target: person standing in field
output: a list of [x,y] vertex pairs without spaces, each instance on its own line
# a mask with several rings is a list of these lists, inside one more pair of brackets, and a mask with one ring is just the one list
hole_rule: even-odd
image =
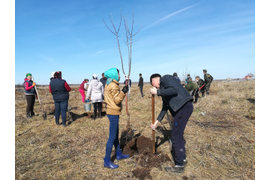
[[140,89],[141,97],[145,96],[143,94],[143,82],[144,84],[142,75],[140,72],[139,77],[140,77],[139,80],[138,86]]
[[122,102],[125,96],[125,93],[129,92],[128,91],[128,85],[124,86],[122,90],[121,91],[119,87],[119,83],[120,77],[119,70],[115,68],[110,68],[112,69],[106,70],[104,74],[107,79],[107,80],[104,93],[104,99],[107,104],[107,108],[106,113],[108,118],[110,122],[109,133],[109,137],[106,146],[106,153],[104,159],[104,167],[108,167],[109,168],[114,169],[119,167],[119,165],[115,164],[112,163],[110,159],[111,157],[111,153],[113,146],[115,147],[116,155],[116,159],[118,160],[125,159],[129,157],[129,155],[126,155],[122,154],[122,150],[120,149],[119,138],[119,115],[121,114],[122,106]]
[[100,81],[103,85],[104,90],[105,88],[105,87],[107,79],[104,75],[104,73],[102,73],[102,79],[101,77]]
[[66,112],[68,107],[69,93],[71,90],[71,89],[66,81],[62,79],[62,75],[61,71],[57,71],[54,75],[54,78],[51,82],[50,80],[49,90],[53,96],[53,98],[55,105],[55,117],[56,125],[60,125],[59,123],[59,119],[60,113],[61,111],[62,124],[65,128],[66,126]]
[[206,94],[209,95],[209,91],[211,84],[213,80],[213,78],[209,73],[208,74],[206,69],[205,69],[203,69],[204,79],[205,84]]
[[88,87],[86,87],[88,82],[89,82],[89,79],[84,79],[84,81],[80,84],[79,91],[82,97],[82,102],[85,103],[85,91],[87,91],[87,89],[86,88]]
[[187,74],[187,76],[185,82],[187,84],[191,82],[192,82],[192,77],[191,79],[190,74]]
[[162,76],[159,74],[152,74],[150,78],[150,83],[154,87],[150,89],[150,93],[154,95],[161,96],[163,102],[163,106],[157,119],[154,124],[151,124],[151,129],[155,130],[159,121],[160,123],[168,109],[169,110],[174,119],[173,120],[173,125],[171,134],[172,146],[172,151],[174,152],[174,156],[175,166],[173,167],[166,167],[165,170],[167,171],[179,173],[182,172],[187,161],[186,159],[185,142],[183,135],[187,122],[193,111],[193,98],[186,90],[174,77],[170,75],[166,75]]
[[124,85],[128,85],[129,90],[128,93],[128,97],[130,97],[130,90],[132,82],[130,78],[128,77],[126,77],[124,83]]
[[173,76],[179,81],[180,84],[181,82],[181,81],[176,72],[174,74],[173,72]]
[[30,119],[31,117],[35,115],[34,110],[33,112],[35,101],[35,100],[37,97],[36,91],[34,85],[35,87],[36,83],[32,81],[32,74],[27,72],[26,77],[24,80],[24,86],[26,99],[27,103],[26,112],[26,118]]
[[198,76],[196,76],[197,83],[199,87],[199,89],[200,89],[198,93],[201,92],[202,93],[202,97],[206,96],[205,95],[205,84],[203,80]]
[[99,112],[98,117],[101,118],[102,104],[103,100],[103,96],[104,90],[103,85],[98,79],[97,75],[95,73],[92,77],[93,79],[89,84],[87,92],[86,99],[89,99],[90,95],[91,97],[91,102],[93,105],[94,109],[94,113],[92,119],[95,120],[97,116],[97,111]]

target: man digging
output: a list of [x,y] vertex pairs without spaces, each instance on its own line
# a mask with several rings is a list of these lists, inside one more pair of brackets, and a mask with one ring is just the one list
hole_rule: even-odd
[[179,82],[174,77],[170,75],[166,75],[162,76],[162,78],[160,74],[153,74],[150,78],[150,84],[155,87],[150,89],[150,93],[155,95],[162,96],[163,106],[157,119],[154,124],[151,124],[151,128],[154,130],[156,129],[157,125],[163,118],[167,111],[169,110],[174,119],[173,118],[173,123],[171,135],[172,145],[172,151],[174,151],[174,156],[175,166],[171,167],[165,167],[164,169],[169,172],[179,173],[183,172],[185,163],[187,163],[186,159],[185,146],[185,141],[183,135],[187,122],[193,111],[193,103],[192,105],[193,98]]

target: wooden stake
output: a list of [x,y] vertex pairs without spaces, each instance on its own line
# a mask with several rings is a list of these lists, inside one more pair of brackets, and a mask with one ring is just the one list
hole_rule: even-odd
[[[152,93],[152,124],[156,123],[155,122],[155,97]],[[153,153],[155,153],[155,130],[152,130],[152,136],[153,142],[152,140]]]

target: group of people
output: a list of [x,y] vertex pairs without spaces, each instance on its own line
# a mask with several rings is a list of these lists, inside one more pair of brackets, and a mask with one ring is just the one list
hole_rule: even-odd
[[[166,75],[162,76],[158,73],[150,75],[150,82],[153,87],[150,90],[150,94],[160,96],[162,97],[163,105],[155,123],[149,126],[154,130],[155,130],[164,117],[168,109],[173,117],[173,123],[171,136],[172,144],[172,149],[175,166],[165,168],[166,171],[178,173],[182,172],[187,162],[186,158],[185,141],[183,135],[187,122],[193,111],[193,98],[181,84],[180,79],[175,77],[175,75]],[[82,95],[82,100],[83,102],[91,96],[91,100],[99,109],[99,104],[104,100],[107,106],[106,113],[110,123],[109,128],[109,137],[106,144],[106,150],[104,160],[104,167],[114,169],[120,166],[111,162],[111,156],[112,148],[115,147],[116,157],[117,160],[125,159],[129,157],[129,155],[124,155],[120,147],[119,140],[119,115],[121,115],[122,107],[122,102],[130,88],[129,83],[125,81],[125,86],[120,90],[119,84],[120,78],[120,74],[118,68],[111,68],[103,73],[102,79],[98,80],[96,75],[93,75],[93,79],[86,90],[85,84],[89,82],[89,79],[85,79],[80,86],[80,91]],[[61,71],[59,71],[54,73],[49,86],[50,92],[52,93],[56,108],[55,117],[56,124],[59,124],[59,111],[64,119],[67,108],[70,88],[66,81],[61,78]],[[35,91],[31,89],[36,85],[31,79],[31,74],[26,74],[25,86],[26,96],[35,96]],[[143,98],[143,82],[142,75],[140,74],[139,86]],[[29,111],[27,108],[27,113],[33,114],[32,106],[29,106]],[[63,125],[65,126],[65,120],[63,119]],[[85,99],[84,92],[87,91]]]
[[[208,74],[206,69],[203,69],[204,79],[204,80],[199,77],[201,76],[196,76],[197,85],[194,83],[193,82],[191,77],[188,73],[184,84],[182,84],[185,88],[194,98],[194,103],[197,103],[199,96],[200,98],[199,93],[203,94],[202,95],[202,97],[205,97],[205,91],[207,95],[209,95],[209,91],[211,84],[213,80],[213,79],[212,75]],[[173,75],[181,84],[181,82],[178,76],[177,77],[177,73],[174,73]]]

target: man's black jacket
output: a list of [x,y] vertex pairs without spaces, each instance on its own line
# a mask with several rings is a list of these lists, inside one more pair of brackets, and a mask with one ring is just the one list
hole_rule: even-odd
[[164,76],[160,78],[160,88],[161,89],[157,90],[157,95],[162,97],[163,102],[163,106],[161,111],[157,119],[157,120],[161,121],[166,113],[168,109],[172,110],[175,112],[180,109],[183,105],[189,101],[193,101],[193,98],[187,91],[179,82],[176,78],[170,75],[164,75]]

